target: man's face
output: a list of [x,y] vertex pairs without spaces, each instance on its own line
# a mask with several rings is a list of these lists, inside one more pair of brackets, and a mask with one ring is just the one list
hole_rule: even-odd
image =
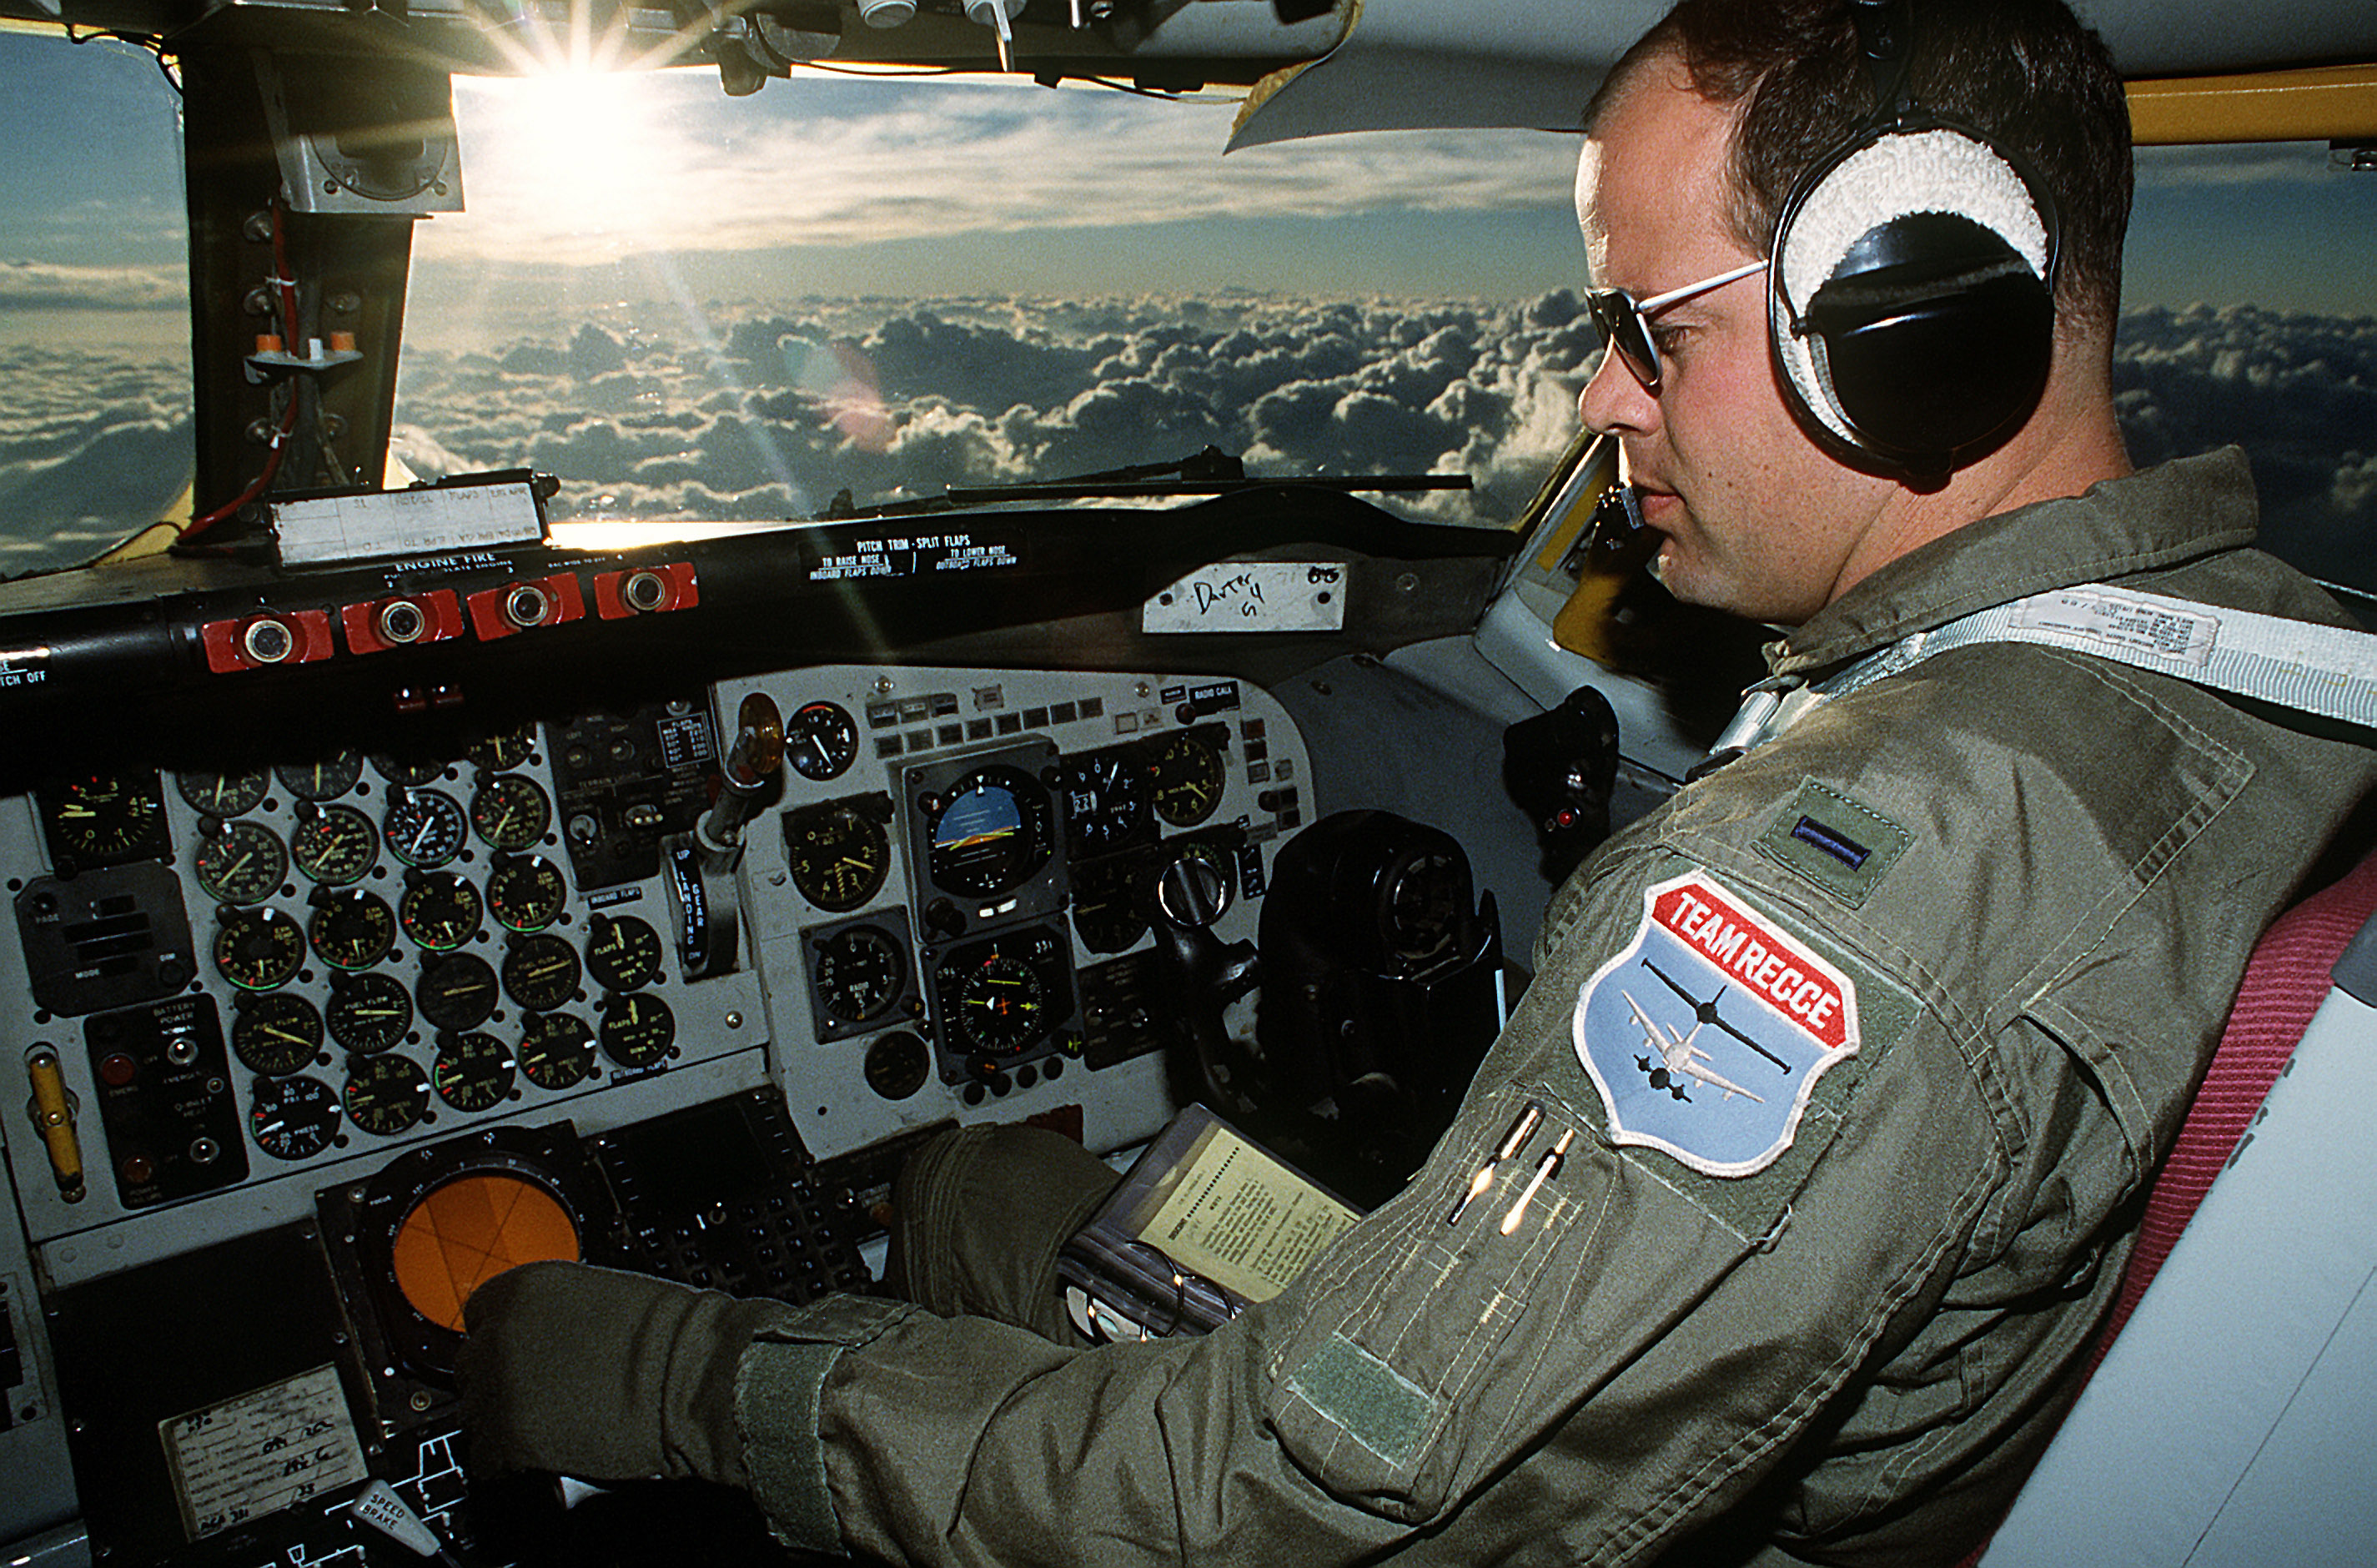
[[[1764,273],[1757,273],[1662,309],[1649,323],[1663,362],[1662,390],[1654,397],[1611,353],[1579,400],[1584,423],[1620,438],[1624,475],[1640,488],[1645,523],[1664,536],[1656,562],[1662,582],[1680,599],[1782,624],[1804,622],[1858,575],[1857,550],[1895,486],[1835,461],[1795,422],[1777,388],[1766,341]],[[1731,112],[1691,92],[1672,63],[1653,59],[1605,111],[1596,138],[1587,143],[1578,176],[1577,203],[1595,282],[1646,299],[1760,259],[1730,234],[1725,218]]]

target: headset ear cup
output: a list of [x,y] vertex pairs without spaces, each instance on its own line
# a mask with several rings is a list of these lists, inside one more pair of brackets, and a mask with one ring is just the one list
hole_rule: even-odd
[[2027,418],[2046,381],[2053,349],[2053,223],[2028,184],[1998,150],[1961,129],[1933,126],[1869,135],[1817,166],[1786,200],[1778,229],[1770,288],[1770,328],[1786,396],[1810,428],[1857,458],[1900,472],[1940,474],[1991,448]]
[[[1811,299],[1805,315],[1824,367],[1823,379],[1846,426],[1871,451],[1918,467],[1947,468],[1956,456],[1984,448],[2025,418],[2045,385],[2052,350],[2053,310],[2046,286],[1996,234],[1958,216],[1920,214],[1894,221],[1869,235]],[[1868,251],[1910,253],[1898,261],[1861,261]]]

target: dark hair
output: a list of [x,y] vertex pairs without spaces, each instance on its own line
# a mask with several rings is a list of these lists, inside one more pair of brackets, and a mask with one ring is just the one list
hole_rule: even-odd
[[[1912,8],[1913,59],[1909,85],[1919,108],[1978,130],[2027,165],[2058,207],[2062,231],[2059,309],[2108,326],[2118,311],[2121,257],[2132,185],[2130,120],[2122,85],[2104,44],[2058,0],[1917,0]],[[1679,58],[1696,90],[1712,102],[1742,105],[1734,144],[1732,229],[1757,254],[1771,254],[1780,204],[1804,172],[1851,137],[1872,114],[1876,94],[1844,0],[1683,0],[1608,73],[1587,121],[1652,57]]]

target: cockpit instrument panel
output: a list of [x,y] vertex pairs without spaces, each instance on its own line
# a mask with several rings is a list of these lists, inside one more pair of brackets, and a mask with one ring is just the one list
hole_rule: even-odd
[[[129,769],[67,779],[0,807],[0,863],[8,872],[19,940],[0,943],[1,1036],[12,1077],[29,1052],[54,1053],[71,1115],[56,1133],[85,1167],[78,1196],[66,1156],[35,1139],[15,1163],[28,1233],[54,1278],[111,1271],[302,1211],[332,1175],[497,1119],[566,1116],[609,1125],[685,1102],[680,1087],[651,1081],[693,1071],[713,1095],[764,1079],[757,976],[729,974],[677,999],[656,937],[644,963],[603,965],[604,956],[668,924],[653,845],[693,824],[715,747],[706,692],[668,703],[477,736],[432,756],[412,748],[258,756],[209,770]],[[590,1118],[576,1103],[591,1095],[620,1103]]]
[[[567,1117],[583,1129],[616,1128],[772,1082],[806,1147],[827,1158],[951,1119],[1076,1117],[1090,1143],[1109,1147],[1151,1133],[1167,1114],[1158,925],[1212,926],[1224,941],[1253,937],[1272,846],[1309,817],[1306,756],[1286,712],[1254,683],[1167,675],[828,665],[748,677],[612,711],[566,713],[424,748],[413,737],[86,773],[0,803],[0,849],[18,939],[0,949],[1,1100],[36,1105],[35,1059],[63,1109],[52,1127],[18,1116],[7,1131],[27,1237],[58,1282],[112,1273],[305,1214],[317,1190],[460,1133]],[[723,968],[687,964],[683,888],[666,871],[707,811],[732,717],[756,693],[785,715],[784,765],[741,833],[727,882],[742,934]]]
[[[508,1262],[578,1257],[789,1300],[870,1284],[871,1215],[906,1147],[952,1121],[1041,1119],[1106,1151],[1153,1136],[1175,1109],[1166,1044],[1190,979],[1168,967],[1164,922],[1250,942],[1278,846],[1314,816],[1308,757],[1288,712],[1260,685],[1224,676],[847,664],[794,668],[480,732],[352,737],[338,750],[225,737],[202,757],[142,756],[0,798],[0,857],[16,930],[0,938],[0,1119],[21,1227],[0,1253],[0,1307],[39,1299],[0,1459],[71,1469],[93,1544],[137,1562],[293,1562],[345,1531],[326,1502],[376,1475],[433,1514],[468,1492],[454,1459],[453,1361],[467,1290]],[[782,714],[782,765],[722,816],[722,772],[747,712]],[[281,1485],[277,1445],[304,1442],[314,1489]],[[197,1295],[164,1335],[135,1330],[154,1301]]]

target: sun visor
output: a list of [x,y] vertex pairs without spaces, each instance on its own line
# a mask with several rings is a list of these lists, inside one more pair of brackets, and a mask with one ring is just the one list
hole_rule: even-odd
[[1586,102],[1607,65],[1667,9],[1665,0],[1470,0],[1456,6],[1436,0],[1364,0],[1345,38],[1322,59],[1276,74],[1250,97],[1229,139],[1231,150],[1319,136],[1372,130],[1505,127],[1578,131]]

